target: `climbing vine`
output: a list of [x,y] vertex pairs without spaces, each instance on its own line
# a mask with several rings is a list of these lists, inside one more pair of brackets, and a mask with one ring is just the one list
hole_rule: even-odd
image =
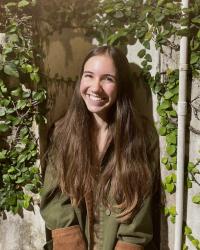
[[1,1],[0,18],[0,31],[3,36],[2,42],[0,46],[0,137],[0,212],[5,211],[11,211],[14,213],[20,212],[24,208],[29,208],[33,201],[32,199],[33,193],[38,193],[41,184],[39,167],[37,163],[38,155],[38,138],[36,138],[34,131],[35,123],[44,121],[44,117],[38,110],[38,105],[44,101],[46,97],[46,91],[40,87],[40,82],[39,69],[36,64],[33,41],[33,23],[32,12],[36,3],[33,1],[20,0],[22,1],[11,1],[5,0]]
[[[146,82],[157,97],[157,111],[159,118],[158,132],[166,141],[165,155],[161,159],[162,165],[169,173],[163,181],[163,187],[170,195],[176,191],[177,135],[177,112],[179,73],[178,68],[169,68],[152,76],[150,72],[152,68],[152,57],[150,52],[153,41],[156,48],[163,54],[169,49],[170,56],[180,50],[179,41],[182,35],[188,36],[190,41],[190,70],[191,78],[196,79],[200,77],[200,2],[196,0],[191,1],[190,8],[181,10],[181,1],[159,0],[146,0],[144,5],[141,0],[117,0],[87,1],[82,5],[77,1],[52,1],[44,6],[45,17],[39,21],[47,23],[43,33],[43,39],[52,34],[55,30],[61,32],[63,28],[84,28],[86,34],[96,38],[100,44],[110,44],[119,46],[126,51],[128,45],[132,45],[139,41],[142,47],[137,56],[141,59],[142,75]],[[0,79],[0,135],[2,139],[0,155],[0,192],[1,196],[0,203],[0,210],[11,210],[17,213],[22,207],[27,208],[31,203],[31,196],[29,192],[38,192],[40,185],[40,175],[36,161],[38,157],[38,145],[32,129],[33,123],[46,120],[38,111],[38,105],[46,99],[46,93],[40,85],[39,69],[36,64],[37,54],[34,50],[32,27],[33,23],[32,12],[35,7],[36,2],[32,0],[12,1],[4,0],[1,8],[0,31],[5,34],[5,43],[0,49],[0,69],[2,77]],[[191,189],[194,183],[198,184],[199,169],[200,159],[195,162],[189,162],[185,168],[186,186]],[[184,234],[196,248],[200,250],[199,241],[192,234],[192,229],[185,224]],[[164,209],[165,214],[174,224],[176,216],[176,207],[173,205]],[[200,193],[192,196],[192,201],[196,204],[200,204]],[[191,107],[197,117],[199,110],[191,103]],[[182,249],[187,249],[185,243]]]
[[[131,1],[115,0],[113,1],[105,0],[100,2],[94,22],[93,21],[95,35],[100,44],[109,43],[123,48],[127,45],[135,44],[138,40],[143,47],[138,53],[138,57],[142,59],[141,64],[144,78],[151,88],[153,93],[157,95],[157,112],[160,116],[158,131],[161,136],[165,137],[166,143],[165,154],[160,161],[169,173],[163,181],[163,187],[169,194],[173,194],[176,190],[177,138],[177,111],[179,76],[179,70],[175,68],[168,68],[165,72],[157,73],[154,77],[150,74],[152,58],[149,52],[152,46],[151,41],[154,41],[154,45],[164,55],[167,47],[171,54],[180,50],[179,41],[182,36],[188,36],[190,41],[190,72],[193,78],[199,78],[200,74],[200,14],[200,1],[192,1],[190,8],[181,10],[181,1],[176,1],[160,0],[156,1],[148,0],[143,4],[139,1]],[[197,177],[199,174],[199,158],[195,163],[189,162],[185,170],[186,182],[187,188],[192,188],[193,181],[198,184]],[[184,234],[198,250],[200,246],[199,241],[192,234],[192,230],[186,224]],[[170,222],[175,223],[176,213],[176,208],[173,204],[171,207],[164,207],[165,215],[170,217]],[[195,204],[200,204],[200,195],[197,194],[191,198]],[[185,243],[182,249],[188,249]]]

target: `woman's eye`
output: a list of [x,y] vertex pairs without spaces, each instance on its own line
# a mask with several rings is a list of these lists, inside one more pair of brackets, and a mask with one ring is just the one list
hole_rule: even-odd
[[105,76],[105,80],[109,81],[110,82],[114,82],[114,79],[111,77],[107,76],[106,78]]
[[88,74],[84,74],[84,77],[87,78],[92,78],[92,75]]

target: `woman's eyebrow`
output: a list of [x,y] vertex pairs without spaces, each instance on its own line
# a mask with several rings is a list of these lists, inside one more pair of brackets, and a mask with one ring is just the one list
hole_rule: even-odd
[[114,75],[110,74],[106,74],[103,76],[108,76],[113,78],[116,79],[118,78]]
[[85,73],[94,74],[92,71],[84,71],[83,74]]

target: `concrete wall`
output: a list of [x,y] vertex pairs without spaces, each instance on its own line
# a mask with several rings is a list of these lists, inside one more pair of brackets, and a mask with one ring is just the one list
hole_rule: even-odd
[[[46,148],[47,131],[56,120],[63,115],[66,110],[72,95],[72,85],[67,84],[69,76],[73,79],[77,76],[80,69],[80,64],[84,56],[92,44],[84,35],[83,31],[79,29],[63,29],[62,33],[54,32],[48,38],[48,42],[44,40],[43,46],[45,54],[44,65],[44,74],[49,77],[44,82],[48,87],[48,98],[47,102],[48,114],[47,113],[48,122],[47,127],[40,127],[40,143],[42,155]],[[18,215],[5,214],[7,218],[0,217],[0,250],[40,250],[45,241],[45,232],[44,223],[39,213],[38,197],[33,211],[24,211],[24,217],[22,218]],[[155,123],[159,122],[156,110],[156,97],[152,95],[147,85],[139,78],[140,70],[140,60],[137,56],[137,53],[140,49],[140,43],[132,46],[128,46],[128,58],[135,73],[135,83],[136,101],[139,109],[147,116],[154,119]],[[188,225],[192,227],[194,236],[200,239],[200,226],[199,217],[200,207],[191,202],[192,196],[199,192],[199,185],[195,184],[194,187],[185,194],[185,215]],[[151,52],[154,58],[153,63],[152,75],[158,70],[163,71],[168,68],[178,68],[178,54],[170,54],[170,51],[166,51],[166,54],[162,56],[157,52],[152,43]],[[172,224],[163,217],[161,229],[161,250],[173,249],[174,237],[174,225]],[[191,132],[188,138],[190,148],[188,154],[191,161],[194,161],[199,155],[200,144],[199,135]],[[191,93],[189,100],[194,98],[200,94],[200,85],[197,80],[192,83]],[[200,123],[196,116],[192,112],[191,119],[191,124],[196,130],[200,130]],[[175,204],[175,195],[166,195],[167,202],[167,206]],[[164,153],[165,141],[160,137],[161,156]],[[169,173],[162,167],[162,179]],[[196,248],[190,244],[188,249],[192,250]],[[195,105],[200,105],[200,99],[197,99]],[[56,73],[64,79],[55,78]]]

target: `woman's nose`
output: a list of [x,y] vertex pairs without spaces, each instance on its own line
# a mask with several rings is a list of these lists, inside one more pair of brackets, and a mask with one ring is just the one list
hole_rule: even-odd
[[94,79],[94,80],[92,84],[92,89],[93,91],[97,91],[101,90],[101,86],[102,88],[101,84],[101,80],[98,78]]

